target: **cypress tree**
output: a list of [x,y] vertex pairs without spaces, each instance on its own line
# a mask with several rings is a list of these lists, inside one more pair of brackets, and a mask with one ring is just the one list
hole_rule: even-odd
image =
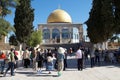
[[31,4],[31,0],[20,0],[19,4],[20,3],[21,4],[16,7],[15,15],[14,24],[15,22],[14,26],[16,30],[15,34],[17,39],[20,43],[26,43],[30,37],[31,34],[33,30],[33,26],[34,16],[34,9],[32,9]]
[[102,33],[101,38],[102,36],[102,41],[105,41],[112,37],[114,33],[115,28],[114,27],[114,23],[115,25],[114,20],[113,7],[113,5],[112,0],[101,0],[102,2],[101,15],[101,25]]
[[101,39],[98,39],[99,35],[98,36],[99,32],[97,31],[97,27],[98,28],[102,27],[100,25],[100,20],[98,19],[100,19],[101,5],[101,0],[93,0],[92,7],[92,8],[89,14],[90,15],[88,20],[86,22],[88,29],[87,27],[87,31],[88,37],[89,37],[91,42],[94,43],[100,42],[98,41]]
[[13,35],[15,34],[11,35],[9,39],[9,43],[10,45],[14,45],[17,46],[18,44],[17,40],[15,35]]
[[88,35],[90,39],[90,40],[92,43],[96,43],[103,42],[107,40],[113,35],[114,29],[114,20],[113,11],[112,4],[112,0],[93,0],[93,5],[91,10],[89,19],[86,21],[87,27],[88,25],[87,31],[88,29]]
[[115,12],[115,25],[116,31],[114,31],[118,34],[120,34],[120,0],[114,0]]

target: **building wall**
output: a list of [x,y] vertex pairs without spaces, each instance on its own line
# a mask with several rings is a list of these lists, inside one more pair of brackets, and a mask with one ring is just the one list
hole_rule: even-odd
[[0,41],[0,50],[10,50],[11,46],[10,47],[9,43],[5,43],[5,38],[4,35]]
[[[60,42],[57,43],[61,43],[76,43],[81,41],[83,37],[83,31],[82,24],[77,24],[63,23],[50,23],[46,24],[39,24],[38,28],[43,31],[45,29],[49,29],[50,31],[50,35],[51,33],[50,38],[51,39],[43,39],[43,42],[48,43],[56,43],[55,40],[56,42],[56,40],[52,38],[52,30],[54,29],[58,29],[61,35],[60,36]],[[68,29],[69,30],[69,34],[71,34],[70,37],[71,38],[63,39],[62,38],[62,32],[61,34],[62,30],[63,29]]]

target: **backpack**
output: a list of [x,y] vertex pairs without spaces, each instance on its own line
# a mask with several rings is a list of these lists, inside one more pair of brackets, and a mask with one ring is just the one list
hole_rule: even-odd
[[35,56],[35,53],[33,52],[31,52],[30,57],[32,60]]
[[37,61],[42,61],[44,59],[42,54],[39,53],[41,52],[37,52],[36,62]]
[[14,53],[14,56],[15,60],[18,60],[18,58]]
[[15,51],[14,52],[14,56],[15,60],[18,60],[18,58]]

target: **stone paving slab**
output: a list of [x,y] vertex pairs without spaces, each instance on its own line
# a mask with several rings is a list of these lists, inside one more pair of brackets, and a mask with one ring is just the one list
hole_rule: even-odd
[[14,76],[10,76],[10,74],[7,74],[6,77],[0,77],[0,80],[120,80],[120,67],[110,66],[103,66],[101,67],[87,68],[82,71],[78,71],[77,69],[68,69],[65,71],[63,71],[61,76],[59,77],[57,77],[57,73],[56,71],[52,71],[52,74],[48,74],[48,72],[44,70],[43,70],[42,74],[38,74],[30,68],[26,69],[22,68],[24,69],[19,69],[16,71],[16,75]]
[[[69,57],[68,64],[69,66],[67,67],[70,67],[65,70],[67,71],[63,71],[61,76],[59,77],[57,77],[57,71],[52,71],[52,74],[48,74],[48,71],[45,71],[45,68],[43,68],[42,74],[37,74],[37,72],[32,70],[31,68],[26,69],[22,67],[19,67],[16,72],[15,76],[10,76],[10,74],[7,74],[6,77],[2,77],[1,73],[0,76],[0,80],[120,80],[120,64],[116,65],[117,64],[112,65],[108,63],[103,63],[102,66],[96,66],[92,68],[90,68],[90,64],[88,64],[86,65],[87,69],[86,67],[83,71],[78,71],[76,67],[76,63],[77,63],[75,59],[75,57]],[[88,63],[90,63],[89,61]]]

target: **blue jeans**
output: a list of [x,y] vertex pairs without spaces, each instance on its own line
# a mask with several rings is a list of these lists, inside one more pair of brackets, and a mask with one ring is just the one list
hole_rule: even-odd
[[11,74],[13,77],[14,73],[14,64],[15,66],[14,62],[9,62],[8,65],[8,67],[6,71],[5,70],[5,75],[11,68]]
[[4,72],[5,64],[5,60],[1,61],[0,62],[0,66],[1,70],[0,70],[2,74]]

